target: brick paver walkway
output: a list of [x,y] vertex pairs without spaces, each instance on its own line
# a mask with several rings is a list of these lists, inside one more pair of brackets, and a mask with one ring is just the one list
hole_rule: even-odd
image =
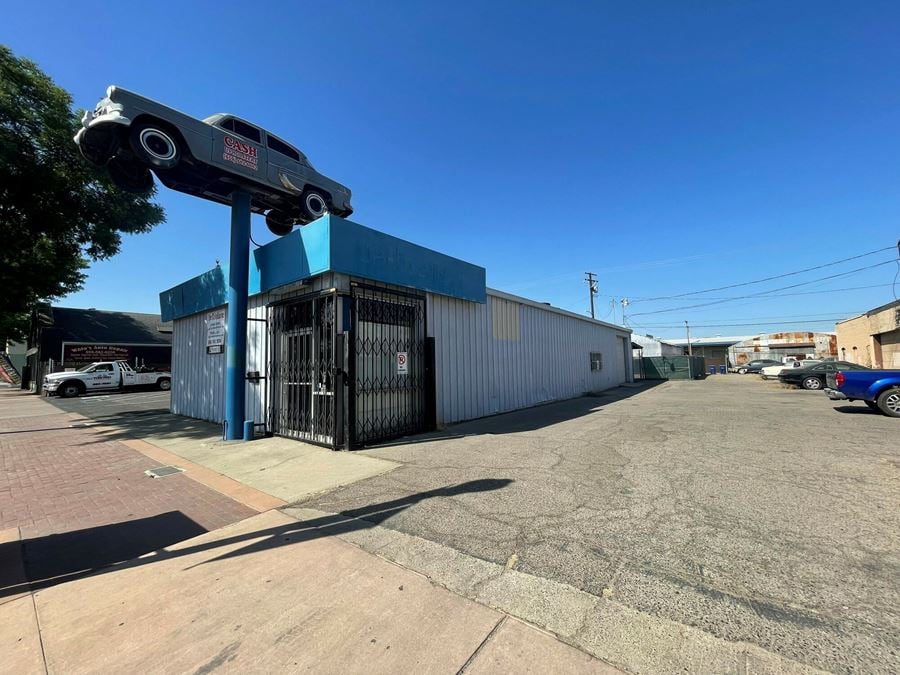
[[33,582],[70,575],[125,560],[253,515],[253,510],[180,474],[156,479],[145,476],[144,471],[158,466],[157,462],[114,440],[106,440],[96,429],[72,427],[73,419],[35,396],[0,387],[0,529],[19,527],[24,544],[26,572]]

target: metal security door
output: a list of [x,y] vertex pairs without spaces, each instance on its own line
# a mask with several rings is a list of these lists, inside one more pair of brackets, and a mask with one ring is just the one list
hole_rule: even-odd
[[336,427],[334,379],[335,367],[335,311],[336,297],[333,293],[311,299],[275,305],[270,308],[270,333],[273,349],[270,404],[269,415],[273,433],[331,447],[335,446]]
[[424,431],[427,425],[427,379],[429,375],[425,351],[425,317],[424,298],[371,287],[354,286],[352,300],[353,305],[349,363],[351,389],[349,393],[351,445],[357,446]]

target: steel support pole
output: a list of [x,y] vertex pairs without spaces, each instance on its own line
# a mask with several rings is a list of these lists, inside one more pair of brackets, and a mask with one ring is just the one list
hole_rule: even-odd
[[250,195],[242,191],[235,191],[232,195],[229,278],[227,297],[226,370],[225,375],[225,440],[241,440],[244,436],[247,318],[250,224],[251,220]]

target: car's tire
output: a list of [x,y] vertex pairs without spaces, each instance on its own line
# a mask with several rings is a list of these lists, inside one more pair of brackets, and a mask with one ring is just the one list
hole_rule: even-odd
[[108,162],[107,167],[112,182],[120,189],[126,192],[138,194],[146,193],[153,189],[154,185],[153,177],[149,169],[138,162],[115,157]]
[[888,416],[900,418],[900,387],[894,387],[886,390],[879,395],[877,399],[877,405],[879,410],[883,413]]
[[157,383],[159,390],[165,391],[169,391],[171,388],[171,378],[161,378]]
[[293,226],[293,221],[286,212],[273,209],[266,214],[266,224],[268,229],[277,236],[284,236],[291,233]]
[[310,222],[324,216],[329,212],[328,199],[321,193],[315,190],[309,190],[302,196],[302,201],[301,208],[305,217],[304,219]]
[[132,125],[129,135],[129,139],[132,150],[138,159],[154,168],[163,169],[171,169],[176,167],[182,158],[182,151],[178,136],[163,125],[153,122],[139,122]]
[[823,384],[819,378],[812,376],[810,376],[803,379],[801,383],[801,388],[808,390],[820,390],[823,388]]
[[85,390],[84,385],[76,381],[71,381],[63,383],[58,389],[57,392],[62,398],[70,398],[79,396],[84,393]]
[[748,372],[746,368],[741,368],[737,370],[738,374],[744,375]]
[[881,412],[876,401],[872,401],[866,400],[864,402],[870,409]]

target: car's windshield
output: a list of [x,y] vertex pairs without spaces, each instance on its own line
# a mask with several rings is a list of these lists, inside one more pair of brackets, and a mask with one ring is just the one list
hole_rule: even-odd
[[82,367],[77,370],[77,372],[89,372],[98,364],[95,362]]

